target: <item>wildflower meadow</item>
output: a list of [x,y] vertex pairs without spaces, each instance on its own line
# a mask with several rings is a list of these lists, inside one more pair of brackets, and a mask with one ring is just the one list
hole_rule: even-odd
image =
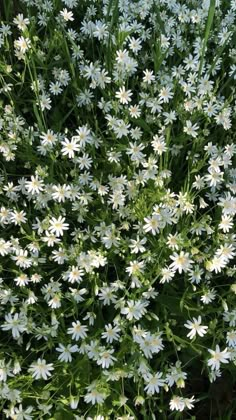
[[236,235],[235,227],[236,195],[236,0],[0,0],[0,418],[18,420],[179,420],[234,420],[236,416]]

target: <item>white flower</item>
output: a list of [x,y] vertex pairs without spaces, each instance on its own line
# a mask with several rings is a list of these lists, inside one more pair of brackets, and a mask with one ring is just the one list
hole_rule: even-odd
[[17,38],[19,39],[14,41],[14,46],[18,49],[23,53],[24,53],[29,49],[31,48],[31,42],[29,38],[19,37],[21,38]]
[[[43,112],[46,109],[50,110],[51,108],[51,100],[49,96],[47,96],[44,92],[41,96],[40,94],[40,106]],[[37,105],[39,105],[38,102]]]
[[69,11],[65,8],[61,11],[60,10],[60,15],[62,16],[65,21],[72,21],[74,20],[73,16],[73,12]]
[[215,380],[216,381],[217,378],[221,377],[222,374],[221,371],[217,370],[211,370],[209,373],[209,379],[212,384]]
[[219,229],[223,230],[224,233],[228,233],[231,228],[232,230],[233,226],[233,220],[231,216],[226,215],[222,215],[221,223],[219,225]]
[[216,295],[216,293],[214,289],[209,290],[205,291],[205,293],[201,296],[200,300],[205,304],[209,304],[210,303],[215,299]]
[[59,347],[56,348],[56,352],[57,351],[61,353],[58,358],[61,361],[67,362],[71,362],[72,360],[71,352],[72,353],[77,352],[78,350],[78,346],[76,345],[70,345],[64,346],[63,344],[59,343]]
[[144,261],[137,262],[139,261],[135,260],[133,261],[131,261],[129,267],[127,267],[125,271],[128,272],[129,276],[136,275],[142,273],[143,273],[144,269]]
[[16,283],[16,285],[21,287],[27,285],[29,281],[29,280],[28,276],[26,274],[22,273],[21,275],[17,276],[14,280]]
[[6,382],[8,376],[10,377],[14,376],[12,372],[12,368],[10,367],[11,363],[11,361],[10,361],[7,363],[5,363],[5,359],[0,359],[0,382]]
[[101,240],[103,244],[104,244],[107,249],[110,249],[112,246],[117,247],[118,247],[120,239],[118,236],[116,231],[115,230],[107,229],[105,232],[105,236],[102,237]]
[[93,405],[98,404],[102,404],[104,401],[106,397],[107,396],[103,393],[99,391],[95,388],[92,388],[90,392],[85,395],[84,400],[87,403],[91,403]]
[[235,247],[231,244],[225,243],[223,246],[222,244],[218,250],[217,248],[216,255],[219,256],[220,256],[224,258],[226,262],[227,262],[232,259],[233,259],[236,254],[235,251]]
[[190,398],[184,398],[179,396],[175,396],[171,399],[170,404],[170,408],[172,411],[174,410],[182,412],[185,408],[191,409],[193,408],[193,404],[192,404],[195,400],[194,396],[193,396]]
[[141,113],[141,111],[139,105],[131,105],[129,108],[129,110],[131,117],[136,118],[140,117]]
[[227,332],[227,336],[226,340],[227,344],[231,347],[234,347],[235,349],[236,345],[236,330],[231,330],[233,331],[229,331]]
[[160,387],[163,387],[165,383],[165,380],[163,379],[159,379],[163,376],[162,372],[158,372],[154,375],[153,375],[150,373],[148,373],[144,375],[144,379],[147,384],[144,389],[147,393],[148,395],[152,395],[155,393],[159,393],[160,389]]
[[118,50],[116,53],[117,57],[116,55],[116,60],[119,64],[123,64],[128,62],[127,61],[129,60],[129,55],[127,50],[125,49],[125,50],[121,51],[123,50]]
[[208,264],[207,268],[210,272],[215,271],[215,273],[218,273],[222,271],[222,269],[226,267],[227,263],[224,256],[222,255],[219,256],[215,255],[212,260],[208,262]]
[[70,229],[69,228],[69,224],[68,223],[64,223],[65,219],[65,218],[61,216],[57,219],[53,217],[52,218],[50,222],[50,225],[49,230],[51,233],[55,233],[56,237],[62,236],[64,232],[62,231]]
[[126,124],[125,121],[121,120],[117,120],[117,124],[113,127],[115,133],[117,137],[118,138],[122,138],[123,136],[127,136],[129,132],[130,124]]
[[166,117],[164,123],[166,124],[164,125],[172,124],[174,120],[175,122],[176,118],[176,113],[175,111],[171,111],[169,112],[163,112],[163,115]]
[[54,245],[55,244],[61,241],[61,239],[57,237],[56,236],[55,234],[51,233],[50,233],[47,231],[45,231],[46,236],[42,237],[42,241],[47,243],[48,247],[53,247]]
[[142,49],[141,43],[141,40],[139,39],[135,39],[134,37],[130,37],[132,38],[129,38],[129,48],[135,53]]
[[219,370],[220,368],[220,363],[228,363],[230,358],[231,357],[230,352],[227,351],[227,348],[225,348],[221,353],[219,345],[216,345],[216,350],[207,349],[212,356],[208,361],[208,366],[210,366],[212,370]]
[[27,330],[24,318],[18,313],[17,314],[16,312],[12,318],[12,314],[8,313],[10,314],[5,315],[5,322],[2,326],[1,324],[1,328],[3,331],[7,331],[11,330],[13,338],[17,339],[20,337],[20,333],[21,333]]
[[122,104],[128,104],[131,100],[132,92],[129,90],[126,91],[124,86],[120,88],[118,92],[116,92],[116,98],[118,98]]
[[75,140],[76,143],[78,141],[81,148],[84,147],[85,147],[86,144],[91,142],[91,133],[89,128],[88,128],[87,125],[83,126],[82,126],[77,129],[76,128],[77,135],[72,137],[72,140]]
[[71,295],[76,302],[78,303],[84,301],[83,295],[87,293],[87,290],[85,288],[81,289],[80,290],[76,288],[72,288],[70,287],[69,289],[71,293]]
[[169,99],[172,99],[174,95],[170,88],[167,86],[168,87],[163,87],[160,92],[159,97],[160,99],[160,103],[165,102],[163,103],[167,103],[171,100]]
[[214,169],[209,168],[208,170],[209,174],[205,175],[204,179],[208,182],[211,187],[215,187],[219,184],[222,183],[223,179],[224,172],[220,172]]
[[137,237],[137,240],[133,240],[133,239],[130,240],[131,244],[129,246],[131,249],[131,253],[135,253],[136,254],[140,252],[142,253],[145,252],[146,248],[143,246],[147,241],[146,237],[142,238],[144,239],[139,239],[139,237]]
[[126,153],[129,155],[131,155],[131,160],[134,161],[138,161],[136,162],[143,160],[145,156],[142,152],[142,151],[145,147],[142,143],[138,144],[135,141],[134,143],[130,142],[130,146],[131,147],[127,148]]
[[28,18],[24,18],[23,14],[19,14],[13,19],[13,23],[17,25],[18,29],[22,30],[23,32],[27,27],[27,26],[30,22]]
[[11,249],[11,242],[9,241],[5,241],[4,239],[0,239],[0,255],[3,256],[4,256],[10,253]]
[[49,89],[50,93],[51,93],[56,96],[57,95],[59,95],[62,91],[63,89],[61,87],[61,83],[58,81],[54,82],[51,82],[49,86],[50,86]]
[[193,137],[194,138],[198,137],[197,136],[197,131],[199,128],[200,127],[196,124],[193,125],[191,121],[189,120],[186,121],[186,126],[184,128],[184,132],[189,135]]
[[153,141],[151,143],[155,152],[160,156],[165,152],[167,151],[167,148],[164,136],[163,135],[159,136],[160,135],[156,135],[153,137]]
[[122,308],[121,310],[121,314],[127,315],[126,316],[128,320],[132,320],[134,319],[139,320],[147,311],[145,307],[146,305],[147,307],[147,303],[145,302],[131,300],[127,301],[127,307]]
[[37,175],[35,176],[31,176],[31,181],[26,181],[25,185],[27,192],[33,194],[31,195],[39,194],[44,188],[44,184],[42,180],[39,180]]
[[169,283],[173,278],[175,274],[175,272],[168,267],[163,267],[161,270],[161,276],[160,283]]
[[52,130],[47,130],[47,133],[43,132],[40,136],[41,141],[44,146],[52,146],[56,143],[57,139],[57,137]]
[[75,161],[79,163],[79,168],[82,170],[86,168],[86,169],[90,169],[91,165],[93,161],[92,158],[91,159],[87,153],[84,153],[82,157],[78,157],[77,161]]
[[16,265],[22,268],[29,268],[32,264],[32,259],[28,257],[28,251],[26,250],[21,249],[17,249],[16,251],[16,255],[11,257],[11,259],[15,261]]
[[69,282],[73,284],[73,283],[77,282],[79,284],[82,280],[82,276],[84,275],[84,271],[76,266],[71,266],[67,273],[66,271],[65,277]]
[[153,71],[150,71],[146,69],[147,70],[143,71],[144,75],[143,80],[145,83],[150,84],[154,81],[155,81],[155,76],[153,75]]
[[70,186],[69,186],[65,184],[63,185],[53,185],[53,191],[52,196],[55,201],[61,202],[65,202],[66,199],[70,197]]
[[88,330],[87,326],[81,325],[82,324],[78,321],[74,322],[72,322],[72,327],[68,328],[67,330],[68,334],[72,334],[72,339],[79,340],[80,338],[82,339],[86,338],[87,334],[87,330]]
[[113,343],[111,342],[115,341],[119,340],[120,336],[119,335],[120,329],[116,324],[114,327],[110,324],[105,325],[105,327],[106,331],[102,333],[102,338],[106,339],[107,343]]
[[105,367],[106,369],[114,365],[114,361],[118,360],[113,356],[111,355],[114,353],[114,349],[108,350],[104,349],[106,350],[102,350],[99,354],[99,357],[97,361],[97,364],[102,366],[103,370]]
[[19,420],[31,420],[34,418],[29,414],[33,412],[33,407],[31,406],[29,406],[25,409],[24,410],[21,403],[19,406],[20,407],[15,407],[14,410],[14,417],[11,417]]
[[185,272],[189,270],[190,269],[193,262],[189,257],[189,253],[185,253],[182,251],[181,250],[180,254],[175,253],[171,256],[170,257],[173,261],[174,262],[170,264],[170,268],[171,268],[176,271],[177,269],[180,274],[181,274],[183,270]]
[[27,220],[25,216],[26,216],[26,213],[23,211],[21,211],[19,212],[15,210],[10,213],[10,221],[16,225],[20,225],[22,223],[26,223]]
[[159,351],[163,350],[164,347],[162,343],[162,339],[161,339],[160,335],[153,335],[149,332],[142,334],[144,335],[136,339],[138,343],[146,358],[152,358],[154,353],[155,354],[160,352]]
[[95,30],[93,31],[93,35],[100,40],[107,38],[107,37],[109,34],[108,30],[108,26],[101,21],[96,21]]
[[150,230],[153,235],[156,235],[157,232],[158,234],[162,225],[160,218],[160,215],[156,214],[155,214],[151,217],[144,218],[144,220],[146,223],[144,226],[144,231],[146,232],[150,232]]
[[61,303],[60,294],[56,294],[48,301],[48,305],[52,308],[57,308],[61,307]]
[[173,410],[180,411],[182,412],[184,410],[185,406],[184,402],[183,397],[178,396],[174,396],[171,400],[169,406],[170,404],[170,408],[173,412]]
[[188,320],[186,324],[184,324],[185,327],[191,330],[187,335],[190,339],[194,338],[196,335],[197,334],[201,337],[206,334],[208,328],[209,327],[200,325],[201,323],[201,316],[199,316],[198,319],[194,318],[193,317],[193,322],[189,320]]
[[77,409],[79,401],[79,398],[77,397],[70,396],[70,408],[73,409]]
[[61,143],[63,146],[62,150],[61,150],[63,155],[68,155],[69,158],[74,158],[75,156],[75,152],[79,151],[80,150],[80,146],[78,143],[77,136],[74,136],[71,140],[70,142],[67,138],[63,141]]
[[116,296],[114,291],[113,288],[109,287],[102,287],[100,293],[98,294],[99,298],[99,300],[102,300],[104,305],[109,305],[116,302]]
[[167,237],[167,243],[169,247],[173,250],[177,250],[179,249],[179,245],[178,243],[180,238],[179,238],[177,234],[169,234]]
[[184,388],[185,386],[185,380],[187,377],[187,373],[182,371],[181,366],[181,362],[177,361],[175,365],[176,366],[173,366],[171,365],[166,376],[166,383],[167,383],[169,387],[171,387],[175,384],[176,384],[178,388]]
[[84,344],[84,353],[88,353],[87,354],[90,359],[97,360],[99,356],[99,345],[98,340],[92,340],[89,345]]
[[36,379],[42,379],[46,380],[51,376],[51,372],[50,371],[54,370],[53,364],[51,363],[47,364],[45,359],[38,358],[37,362],[31,364],[31,367],[29,368],[29,372],[32,373],[32,377]]

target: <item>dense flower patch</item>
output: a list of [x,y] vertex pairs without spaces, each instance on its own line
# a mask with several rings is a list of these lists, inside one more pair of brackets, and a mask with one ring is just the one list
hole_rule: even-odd
[[[212,0],[135,0],[3,0],[0,13],[0,227],[0,408],[3,418],[20,419],[190,419],[229,418],[236,414],[234,387],[236,380],[236,290],[235,273],[236,237],[234,227],[236,208],[236,144],[235,125],[236,35],[235,31],[236,1]],[[211,395],[217,383],[221,393],[214,405]]]

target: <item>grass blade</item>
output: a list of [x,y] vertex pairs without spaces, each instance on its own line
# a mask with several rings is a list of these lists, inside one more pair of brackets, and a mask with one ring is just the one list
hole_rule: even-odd
[[207,44],[209,38],[210,32],[213,22],[215,10],[215,0],[210,0],[210,4],[209,9],[208,16],[206,24],[205,33],[202,50],[201,53],[200,63],[198,77],[201,75],[203,64],[204,57]]

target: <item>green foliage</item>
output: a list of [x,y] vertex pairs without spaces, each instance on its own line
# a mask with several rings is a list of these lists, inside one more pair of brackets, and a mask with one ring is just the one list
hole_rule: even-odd
[[234,394],[236,378],[236,287],[235,280],[236,150],[235,119],[236,113],[235,90],[236,68],[235,33],[236,0],[173,1],[79,0],[3,0],[0,7],[0,350],[0,412],[4,418],[20,419],[76,420],[233,419],[236,413]]

